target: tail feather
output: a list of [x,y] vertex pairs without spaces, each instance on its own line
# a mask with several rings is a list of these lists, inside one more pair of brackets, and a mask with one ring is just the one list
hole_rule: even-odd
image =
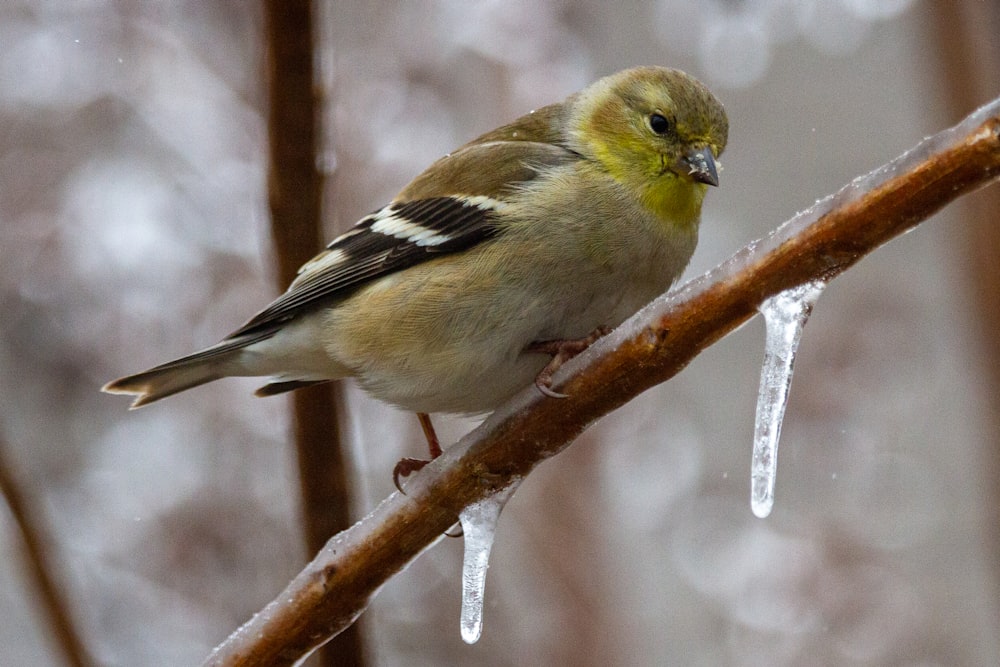
[[226,339],[216,345],[182,358],[171,361],[143,372],[118,379],[108,383],[101,390],[107,393],[132,395],[136,397],[129,409],[135,409],[180,392],[233,374],[234,356],[246,347],[272,336],[276,330],[266,330],[255,334]]
[[312,386],[326,383],[332,380],[291,380],[289,381],[277,381],[271,382],[261,387],[254,392],[256,397],[268,397]]
[[193,361],[189,363],[172,362],[134,375],[121,378],[106,384],[101,390],[107,393],[132,395],[136,396],[129,409],[135,409],[188,389],[225,377],[215,369],[215,365],[201,361]]

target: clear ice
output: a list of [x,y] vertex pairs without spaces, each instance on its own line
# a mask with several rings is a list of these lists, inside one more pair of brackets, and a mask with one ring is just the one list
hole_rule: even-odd
[[463,640],[470,645],[477,642],[481,635],[485,579],[498,520],[504,506],[519,485],[517,481],[490,496],[468,506],[459,515],[464,537],[464,552],[462,582],[461,635]]
[[819,280],[795,287],[780,293],[764,301],[759,309],[764,318],[766,327],[765,355],[762,367],[756,415],[751,471],[751,509],[757,517],[763,518],[769,515],[773,507],[778,443],[792,376],[794,360],[803,328],[825,284]]

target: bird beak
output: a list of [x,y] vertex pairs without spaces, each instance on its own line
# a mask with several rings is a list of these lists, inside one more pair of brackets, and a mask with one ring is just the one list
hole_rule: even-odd
[[682,168],[694,181],[713,186],[719,186],[719,181],[716,163],[715,159],[709,147],[704,147],[700,149],[691,148],[685,155],[681,161]]

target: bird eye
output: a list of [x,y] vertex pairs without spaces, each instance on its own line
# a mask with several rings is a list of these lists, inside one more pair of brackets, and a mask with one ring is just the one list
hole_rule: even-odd
[[670,122],[666,117],[658,113],[650,114],[649,121],[649,125],[653,132],[659,135],[664,135],[670,131]]

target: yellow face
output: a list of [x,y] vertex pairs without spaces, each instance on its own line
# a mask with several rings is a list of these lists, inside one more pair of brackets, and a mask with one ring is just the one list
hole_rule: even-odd
[[646,204],[665,218],[696,218],[707,186],[718,185],[717,159],[725,149],[728,133],[728,121],[722,105],[703,84],[683,72],[660,67],[645,67],[625,71],[599,81],[580,93],[570,120],[570,132],[578,151],[602,165],[613,177],[640,190]]

